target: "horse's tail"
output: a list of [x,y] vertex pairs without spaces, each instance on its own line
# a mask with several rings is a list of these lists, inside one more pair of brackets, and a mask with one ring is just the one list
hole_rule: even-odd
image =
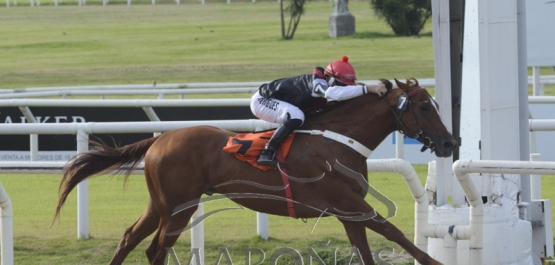
[[89,142],[94,146],[91,151],[80,153],[73,157],[64,168],[63,173],[63,177],[59,187],[59,198],[54,218],[55,221],[70,192],[82,181],[90,177],[95,175],[112,171],[120,172],[125,171],[125,179],[127,179],[133,170],[137,168],[144,157],[147,151],[157,139],[159,137],[153,137],[133,144],[118,148],[114,148],[100,142]]

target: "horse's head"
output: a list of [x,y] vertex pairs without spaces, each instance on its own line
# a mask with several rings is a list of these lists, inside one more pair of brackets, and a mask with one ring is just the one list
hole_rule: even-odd
[[[382,80],[388,89],[388,94],[387,99],[389,100],[391,109],[395,117],[395,122],[398,130],[407,136],[418,140],[424,145],[421,151],[429,149],[439,157],[447,157],[451,156],[454,149],[458,145],[452,134],[447,130],[440,117],[438,105],[425,88],[420,87],[417,80],[413,78],[408,78],[405,84],[395,79],[399,90],[391,90],[391,83],[387,80]],[[390,93],[391,91],[395,91],[395,93]]]

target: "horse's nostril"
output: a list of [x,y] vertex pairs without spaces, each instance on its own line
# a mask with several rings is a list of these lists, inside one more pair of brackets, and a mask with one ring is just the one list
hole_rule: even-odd
[[455,140],[448,140],[450,141],[446,141],[443,143],[443,147],[449,149],[454,149],[456,147],[457,143]]

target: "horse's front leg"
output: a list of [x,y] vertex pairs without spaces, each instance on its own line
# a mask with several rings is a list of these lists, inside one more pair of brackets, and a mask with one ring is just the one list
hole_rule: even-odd
[[387,239],[396,243],[404,249],[421,264],[426,265],[439,265],[441,263],[431,258],[428,254],[417,247],[396,227],[377,213],[361,196],[351,193],[343,194],[342,200],[339,200],[332,204],[337,212],[339,220],[343,223],[351,244],[358,248],[365,265],[374,264],[372,257],[366,238],[365,228],[368,228],[382,235]]
[[395,242],[404,249],[421,264],[426,265],[440,265],[442,264],[431,257],[425,252],[420,249],[416,246],[408,239],[405,236],[400,230],[388,221],[378,214],[378,215],[371,219],[363,221],[364,225],[370,229],[382,235],[389,240]]
[[348,221],[339,219],[342,223],[345,229],[347,235],[352,246],[357,249],[360,255],[361,261],[358,262],[362,265],[371,265],[375,264],[372,255],[371,251],[368,244],[366,232],[366,228],[362,222],[352,221]]

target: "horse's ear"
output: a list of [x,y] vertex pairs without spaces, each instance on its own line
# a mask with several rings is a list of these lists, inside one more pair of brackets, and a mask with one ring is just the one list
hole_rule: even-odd
[[409,86],[417,86],[418,88],[419,84],[418,82],[415,78],[411,77],[412,78],[407,78],[406,80],[406,84]]
[[395,83],[396,83],[398,88],[405,92],[406,92],[408,88],[407,85],[399,81],[395,78],[394,79]]
[[379,79],[385,86],[387,89],[387,93],[389,93],[392,89],[393,85],[392,84],[389,80],[381,78],[382,79]]

